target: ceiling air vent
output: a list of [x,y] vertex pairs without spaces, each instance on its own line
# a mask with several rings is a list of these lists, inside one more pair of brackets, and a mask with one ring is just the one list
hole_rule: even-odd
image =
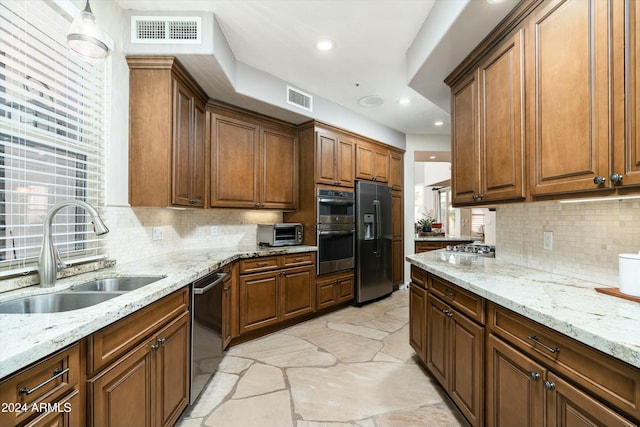
[[131,43],[148,44],[201,44],[201,17],[180,17],[158,16],[131,16]]
[[292,87],[287,86],[287,103],[294,105],[309,111],[313,111],[313,100],[312,96]]

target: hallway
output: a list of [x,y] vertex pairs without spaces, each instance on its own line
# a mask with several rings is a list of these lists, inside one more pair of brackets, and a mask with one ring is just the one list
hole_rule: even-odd
[[402,290],[385,299],[359,308],[350,306],[253,341],[233,347],[227,351],[218,372],[193,407],[187,409],[178,423],[178,427],[214,426],[229,427],[267,426],[272,427],[340,427],[469,426],[433,379],[429,377],[415,361],[409,342],[409,325],[408,290]]

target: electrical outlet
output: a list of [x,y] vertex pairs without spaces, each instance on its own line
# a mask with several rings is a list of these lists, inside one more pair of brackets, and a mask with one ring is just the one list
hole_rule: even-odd
[[218,232],[218,227],[216,226],[211,226],[210,229],[210,235],[213,236],[217,236]]
[[544,250],[553,250],[553,232],[551,231],[545,231],[543,235],[543,246]]
[[162,240],[163,238],[163,231],[162,227],[153,227],[152,230],[152,240]]

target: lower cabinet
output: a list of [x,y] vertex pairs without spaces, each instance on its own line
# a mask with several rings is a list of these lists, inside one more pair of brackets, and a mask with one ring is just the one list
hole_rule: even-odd
[[[87,381],[88,407],[88,426],[172,426],[188,404],[190,388],[190,315],[188,309],[189,291],[187,287],[113,324],[91,336],[88,341],[89,360],[103,360],[111,353],[119,356],[93,370],[89,364],[90,376]],[[142,337],[142,340],[131,340],[131,337]]]
[[295,255],[284,255],[276,257],[260,258],[240,261],[239,292],[239,310],[240,334],[275,325],[286,320],[314,312],[316,295],[315,288],[315,253],[310,253]]
[[416,353],[416,355],[422,364],[426,364],[426,338],[427,316],[427,291],[412,281],[410,287],[409,300],[410,320],[409,324],[410,344]]
[[316,298],[318,310],[326,308],[352,300],[354,296],[354,276],[353,269],[349,271],[320,276],[316,280],[316,286],[317,294]]

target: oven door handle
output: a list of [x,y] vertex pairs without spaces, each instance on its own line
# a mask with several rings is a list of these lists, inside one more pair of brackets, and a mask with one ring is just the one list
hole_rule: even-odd
[[228,275],[228,273],[219,273],[217,278],[214,282],[210,283],[205,286],[201,288],[194,288],[193,291],[194,294],[199,295],[203,294],[222,282]]
[[344,235],[352,234],[355,232],[355,228],[350,230],[334,231],[319,231],[319,235],[323,236],[327,236]]
[[319,198],[317,202],[324,203],[335,205],[353,205],[355,201],[351,200],[336,199],[326,198]]

